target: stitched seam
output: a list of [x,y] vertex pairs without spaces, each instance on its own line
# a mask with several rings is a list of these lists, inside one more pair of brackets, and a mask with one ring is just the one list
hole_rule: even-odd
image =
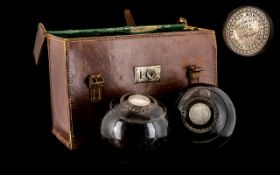
[[[213,48],[213,54],[214,58],[213,56],[214,62],[214,67],[215,65],[214,70],[214,83],[217,87],[218,83],[217,80],[217,46],[215,47],[214,45]],[[215,32],[213,31],[212,30],[211,34],[213,42],[213,43],[217,43],[216,42]]]
[[[105,41],[120,40],[135,39],[150,38],[154,38],[173,37],[179,37],[191,35],[207,35],[210,33],[212,37],[211,37],[213,42],[216,43],[215,32],[212,30],[205,30],[201,31],[190,31],[182,33],[175,33],[177,34],[171,33],[167,33],[163,34],[163,33],[150,34],[132,35],[116,36],[97,38],[98,37],[79,39],[69,39],[69,42],[92,42]],[[213,48],[213,52],[214,66],[214,84],[217,85],[217,50],[214,45]]]
[[62,132],[58,132],[60,131],[55,128],[53,128],[52,131],[53,134],[64,144],[69,148],[72,149],[71,143],[69,142],[67,141],[69,140],[64,139],[66,138],[62,136],[61,133]]
[[[188,31],[188,32],[173,34],[169,33],[163,34],[158,33],[151,35],[153,34],[147,34],[135,35],[131,35],[115,36],[98,38],[96,37],[93,38],[75,39],[76,38],[72,39],[70,37],[69,42],[89,42],[104,41],[119,40],[134,39],[151,38],[157,38],[172,37],[176,36],[181,37],[179,36],[197,35],[205,35],[210,34],[208,33],[212,31]],[[196,32],[191,34],[190,33],[190,32]]]
[[[69,141],[62,135],[60,133],[57,128],[53,126],[52,129],[55,132],[53,132],[57,138],[63,142],[68,148],[72,149],[71,135],[70,137],[70,141]],[[52,80],[53,82],[52,77],[54,77],[50,74],[52,74],[50,54],[50,40],[54,38],[49,37],[49,35],[47,35],[48,43],[47,41],[48,45],[48,52],[49,64],[50,84],[50,92],[52,97],[53,97],[52,92],[53,92],[52,85]],[[53,99],[51,99],[52,113],[52,117],[54,122],[54,116],[53,107],[54,107],[53,103]],[[65,50],[65,46],[64,44],[64,48]]]
[[68,114],[70,119],[69,123],[70,129],[70,136],[71,148],[73,147],[74,139],[74,131],[73,124],[72,107],[72,101],[71,84],[70,69],[69,60],[69,56],[70,48],[68,40],[65,41],[64,49],[66,44],[66,69],[67,79],[68,95],[69,111],[68,109],[69,114]]
[[56,41],[64,43],[65,41],[66,40],[68,39],[62,39],[58,38],[53,35],[49,34],[47,34],[50,38]]
[[[52,98],[54,96],[52,95],[53,93],[52,85],[53,79],[51,75],[52,74],[50,54],[50,39],[51,38],[47,37],[47,43],[48,57],[49,69],[50,89],[50,94]],[[51,98],[51,109],[52,117],[52,121],[54,121],[54,109],[53,106],[54,108],[53,100],[55,99]],[[53,123],[52,124],[52,130],[56,130]]]

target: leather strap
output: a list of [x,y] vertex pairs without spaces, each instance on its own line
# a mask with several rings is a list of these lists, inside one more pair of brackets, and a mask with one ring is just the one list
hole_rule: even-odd
[[45,28],[43,24],[41,23],[39,23],[38,26],[38,28],[35,41],[34,47],[33,54],[35,61],[35,62],[37,66],[40,60],[41,54],[43,47],[43,46],[46,40],[46,34],[47,36],[46,32],[47,33]]

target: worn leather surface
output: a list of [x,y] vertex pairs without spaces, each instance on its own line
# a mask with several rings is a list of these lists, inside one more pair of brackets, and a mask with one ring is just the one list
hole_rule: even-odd
[[52,131],[64,144],[70,148],[72,148],[71,139],[72,141],[71,128],[72,124],[71,119],[70,103],[68,89],[68,82],[67,67],[66,52],[65,41],[58,39],[54,37],[48,37],[49,62],[49,66],[50,86],[52,113]]
[[[215,42],[210,31],[198,31],[196,32],[185,32],[163,33],[140,35],[106,37],[102,38],[82,39],[78,39],[70,40],[68,45],[69,57],[69,69],[71,84],[70,82],[72,104],[73,116],[74,121],[78,121],[74,125],[73,129],[86,135],[91,130],[87,130],[92,122],[94,117],[102,118],[106,111],[100,111],[99,105],[108,106],[109,101],[126,93],[133,93],[148,94],[161,100],[161,96],[167,96],[174,94],[187,85],[188,81],[186,77],[186,67],[195,64],[201,66],[204,70],[201,74],[200,81],[205,83],[216,84],[216,49]],[[134,82],[134,73],[133,68],[136,66],[149,66],[152,65],[161,65],[161,78],[159,82],[151,82],[136,84]],[[87,75],[101,73],[105,82],[103,89],[103,101],[91,104],[89,97],[89,92],[86,81]]]
[[[212,84],[216,85],[217,81],[216,44],[214,32],[210,30],[201,30],[199,31],[173,32],[118,36],[97,37],[83,38],[73,38],[66,40],[48,35],[50,71],[53,127],[53,132],[68,148],[73,149],[81,143],[89,141],[99,134],[99,125],[102,118],[108,109],[110,101],[128,92],[133,93],[148,94],[160,100],[164,103],[166,99],[177,93],[184,87],[188,85],[188,81],[186,75],[186,67],[190,65],[197,65],[205,69],[201,73],[200,82]],[[151,66],[153,65],[161,65],[161,77],[160,81],[134,84],[134,66]],[[97,74],[101,74],[105,82],[103,88],[103,99],[99,102],[91,102],[88,88],[87,79],[90,74]],[[171,103],[165,105],[169,108]]]

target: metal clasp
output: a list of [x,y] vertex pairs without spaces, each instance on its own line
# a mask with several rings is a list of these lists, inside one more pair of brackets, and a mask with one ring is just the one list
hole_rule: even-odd
[[188,26],[187,21],[185,18],[181,17],[180,17],[177,22],[181,24],[183,24],[187,27]]
[[146,66],[134,67],[134,73],[135,83],[141,83],[155,81],[160,81],[160,77],[161,67],[160,65],[155,65],[153,66]]
[[200,72],[204,70],[200,67],[196,65],[190,65],[192,66],[188,66],[187,69],[187,76],[189,85],[195,83],[199,83],[200,73]]
[[102,78],[101,74],[92,74],[94,75],[89,75],[88,79],[89,79],[88,83],[90,94],[90,98],[91,102],[97,102],[101,100],[102,98],[102,88],[104,83],[104,79]]

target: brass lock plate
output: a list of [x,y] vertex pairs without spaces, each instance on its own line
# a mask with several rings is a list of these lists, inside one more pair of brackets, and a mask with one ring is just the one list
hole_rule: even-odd
[[134,73],[135,83],[140,83],[149,82],[158,81],[160,80],[161,66],[159,65],[155,65],[153,66],[144,66],[134,67]]

